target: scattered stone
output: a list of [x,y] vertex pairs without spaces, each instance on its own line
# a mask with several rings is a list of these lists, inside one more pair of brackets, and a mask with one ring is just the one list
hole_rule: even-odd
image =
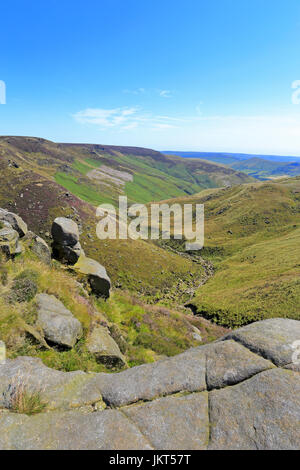
[[81,337],[83,333],[81,324],[63,304],[57,298],[52,295],[44,294],[39,294],[36,296],[36,300],[38,307],[38,315],[37,324],[43,331],[46,340],[58,345],[70,348],[72,348]]
[[58,217],[53,222],[51,231],[54,242],[53,243],[53,252],[55,257],[60,260],[74,265],[84,253],[79,242],[79,231],[78,226],[73,220],[63,217]]
[[33,233],[34,232],[29,231],[25,236],[23,240],[25,241],[23,242],[29,241],[28,246],[31,250],[40,260],[46,264],[50,265],[51,263],[51,251],[49,247],[45,241],[40,237]]
[[16,255],[21,253],[22,251],[22,246],[20,242],[19,241],[19,235],[17,231],[12,228],[7,226],[1,229],[0,230],[0,248],[3,253],[9,258]]
[[63,246],[72,246],[76,245],[79,241],[79,234],[78,227],[76,223],[70,219],[63,217],[58,217],[53,222],[51,231],[54,242]]
[[0,221],[5,221],[9,223],[14,230],[16,230],[21,238],[26,234],[28,230],[27,228],[27,224],[17,215],[4,209],[0,209]]
[[94,260],[93,259],[82,256],[75,265],[74,269],[80,273],[88,276],[89,283],[93,291],[96,295],[103,296],[104,298],[108,298],[110,294],[111,282],[109,277],[104,267]]
[[117,324],[113,323],[109,326],[109,328],[110,334],[115,341],[119,347],[121,352],[124,354],[125,354],[128,348],[128,344],[121,331]]
[[109,367],[121,367],[126,365],[126,361],[119,348],[117,344],[110,335],[108,329],[100,325],[95,325],[92,329],[87,339],[86,344],[88,351],[96,357],[97,361],[106,365]]
[[202,342],[202,338],[200,330],[196,327],[192,325],[191,326],[191,327],[193,331],[192,336],[195,341]]

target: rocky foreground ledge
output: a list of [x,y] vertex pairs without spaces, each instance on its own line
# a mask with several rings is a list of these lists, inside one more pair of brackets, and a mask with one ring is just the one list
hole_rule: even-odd
[[[143,449],[300,449],[300,369],[294,343],[300,340],[300,321],[284,319],[270,319],[247,326],[231,333],[217,342],[191,349],[180,355],[151,364],[144,365],[114,374],[74,372],[62,372],[47,368],[39,359],[26,357],[9,360],[0,366],[0,449],[128,449],[132,450]],[[13,413],[6,408],[7,391],[12,389],[21,380],[28,390],[39,390],[47,405],[46,410],[38,415],[30,416]]]

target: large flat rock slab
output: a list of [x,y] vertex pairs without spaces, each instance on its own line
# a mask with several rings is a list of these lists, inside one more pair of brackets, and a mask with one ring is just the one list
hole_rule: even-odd
[[[288,320],[268,320],[239,329],[217,342],[191,349],[180,355],[151,364],[147,364],[114,374],[74,372],[62,372],[48,368],[38,358],[20,357],[0,365],[0,449],[129,449],[133,450],[154,448],[159,450],[210,449],[300,449],[300,379],[298,359],[298,329],[300,322]],[[28,393],[38,392],[47,406],[40,415],[28,416],[12,413],[8,402],[10,393],[20,383]]]
[[275,367],[273,363],[253,353],[243,346],[232,340],[211,344],[206,350],[207,361],[206,364],[206,377],[208,390],[222,388],[229,385],[233,385],[243,381],[262,371]]
[[210,449],[228,449],[232,450],[259,449],[270,450],[299,449],[300,439],[300,377],[298,373],[282,369],[276,369],[263,372],[240,384],[220,390],[212,391],[209,396],[211,436]]
[[206,358],[204,352],[200,349],[195,348],[177,356],[151,364],[142,365],[116,374],[98,374],[94,380],[97,385],[105,402],[113,406],[124,406],[142,400],[151,400],[157,397],[173,394],[178,392],[187,391],[191,392],[202,391],[206,389],[205,372],[205,366]]
[[180,397],[170,397],[162,398],[146,404],[122,408],[125,415],[129,416],[133,423],[137,425],[144,435],[156,449],[163,450],[192,450],[190,449],[201,450],[206,449],[208,443],[209,435],[208,400],[208,396],[207,392],[202,392]]
[[269,319],[259,322],[254,323],[234,331],[226,335],[224,339],[233,339],[246,347],[256,353],[271,361],[278,366],[282,366],[293,363],[292,357],[295,351],[293,347],[293,343],[300,340],[300,321],[280,318],[279,318],[277,319]]
[[17,450],[145,450],[153,448],[133,423],[117,410],[108,410],[103,412],[87,413],[70,411],[62,413],[55,412],[47,413],[31,417],[0,413],[0,450],[12,449]]
[[7,360],[4,364],[0,364],[0,407],[7,407],[11,390],[13,390],[21,385],[25,387],[27,392],[38,392],[43,400],[47,405],[47,409],[69,408],[73,408],[87,405],[97,403],[102,401],[101,394],[93,381],[94,374],[87,374],[81,371],[71,372],[65,372],[59,371],[46,367],[39,358],[20,357],[14,360]]

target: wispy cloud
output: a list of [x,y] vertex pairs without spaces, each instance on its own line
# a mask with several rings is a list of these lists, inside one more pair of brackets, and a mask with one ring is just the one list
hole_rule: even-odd
[[127,107],[123,108],[115,108],[111,109],[95,108],[89,108],[80,111],[74,114],[73,117],[78,123],[89,125],[95,125],[102,129],[110,128],[114,128],[122,130],[131,130],[141,126],[145,128],[160,129],[166,129],[175,128],[179,122],[184,122],[184,119],[175,118],[170,116],[152,115],[151,113],[147,113],[138,107]]
[[159,93],[160,96],[164,98],[171,98],[172,96],[172,92],[169,90],[160,90]]
[[[269,153],[299,155],[300,123],[300,114],[250,115],[212,115],[198,114],[196,109],[194,115],[182,115],[154,114],[146,111],[140,107],[121,107],[112,109],[90,108],[78,112],[72,116],[77,122],[106,131],[110,129],[116,133],[122,132],[133,133],[136,144],[146,145],[148,137],[155,148],[164,148],[190,150],[233,151],[251,153]],[[151,134],[157,136],[150,139]]]
[[92,108],[88,108],[84,110],[80,111],[73,115],[73,118],[78,122],[82,124],[90,124],[97,125],[104,128],[111,127],[116,127],[121,125],[125,125],[130,120],[137,114],[138,108],[136,107],[132,107],[128,108],[116,108],[112,109]]
[[133,89],[125,89],[124,88],[123,93],[131,95],[145,95],[143,94],[152,95],[157,95],[163,98],[172,98],[174,93],[170,90],[166,89],[159,89],[151,88],[147,89],[142,87],[139,88]]
[[142,88],[132,89],[134,90],[128,89],[123,90],[123,93],[127,94],[136,95],[144,94],[146,91],[146,89],[141,87]]

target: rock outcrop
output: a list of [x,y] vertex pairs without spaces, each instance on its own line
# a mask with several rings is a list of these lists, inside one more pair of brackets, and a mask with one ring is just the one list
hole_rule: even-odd
[[21,238],[26,235],[26,234],[28,230],[27,225],[23,220],[22,218],[15,214],[4,209],[0,209],[0,221],[9,223],[12,228],[17,231],[20,237]]
[[52,295],[44,294],[38,294],[36,297],[36,301],[38,308],[37,326],[43,331],[44,336],[47,341],[64,347],[71,348],[76,344],[77,340],[81,338],[83,332],[81,324],[73,315],[57,298]]
[[0,229],[0,248],[3,253],[9,258],[21,253],[22,251],[22,245],[19,240],[19,236],[18,232],[11,227],[9,226],[5,226],[4,228]]
[[85,256],[85,254],[81,247],[79,240],[79,232],[78,225],[70,219],[61,217],[55,219],[52,226],[53,248],[54,257],[73,266],[78,273],[83,274],[87,277],[92,290],[96,295],[108,298],[110,294],[111,282],[109,277],[105,269],[101,264],[94,260]]
[[23,240],[25,244],[28,240],[28,246],[31,251],[43,262],[46,264],[50,265],[51,263],[51,251],[49,247],[45,241],[40,237],[30,231],[28,231]]
[[19,239],[22,238],[26,235],[28,231],[26,223],[17,215],[4,209],[0,208],[0,249],[9,259],[23,252],[23,246]]
[[76,223],[70,219],[62,217],[58,217],[53,222],[51,231],[53,239],[53,253],[56,258],[69,264],[74,264],[79,260],[80,256],[84,254],[79,241],[79,231],[78,227]]
[[88,374],[81,372],[64,373],[47,368],[39,359],[23,357],[8,361],[0,366],[0,397],[5,397],[7,390],[21,378],[29,390],[39,390],[47,404],[47,411],[32,417],[12,413],[4,398],[0,399],[0,406],[7,409],[0,412],[0,449],[157,449],[161,450],[180,449],[299,449],[300,435],[300,377],[295,360],[294,342],[300,340],[300,321],[284,319],[271,319],[242,328],[214,343],[194,348],[174,357],[165,359],[156,363],[139,366],[116,374]]
[[110,294],[111,282],[109,277],[106,272],[105,268],[96,261],[88,257],[82,256],[75,265],[74,268],[78,273],[83,274],[87,276],[91,287],[94,293],[105,298],[108,298]]

